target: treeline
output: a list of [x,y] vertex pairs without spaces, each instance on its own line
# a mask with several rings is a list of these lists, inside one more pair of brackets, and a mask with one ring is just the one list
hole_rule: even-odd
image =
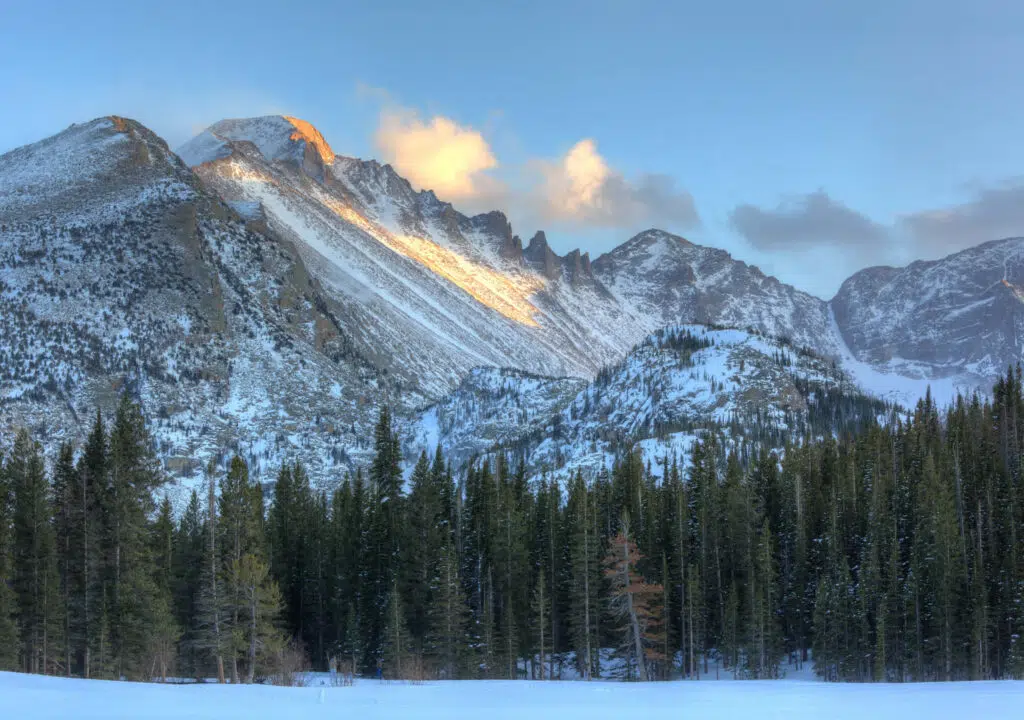
[[1019,368],[997,382],[990,401],[961,399],[942,412],[927,396],[910,416],[839,438],[805,439],[775,453],[728,443],[706,432],[685,465],[673,458],[646,459],[633,450],[596,477],[529,481],[522,464],[500,454],[454,474],[441,452],[421,456],[408,478],[402,477],[400,444],[385,407],[375,430],[375,461],[328,492],[314,490],[301,466],[284,466],[268,498],[237,457],[223,473],[210,468],[208,486],[174,519],[168,501],[155,508],[152,497],[161,480],[138,409],[124,399],[108,432],[100,419],[79,455],[64,447],[48,478],[38,446],[22,433],[3,465],[0,514],[0,666],[31,671],[98,677],[217,677],[237,682],[284,677],[302,665],[396,678],[538,678],[617,676],[630,679],[699,678],[715,672],[750,678],[780,677],[785,664],[810,661],[826,680],[888,681],[1024,677],[1024,557],[1017,537],[1024,528],[1021,452],[1024,442],[1024,399]]
[[108,429],[99,413],[87,441],[76,459],[72,446],[62,446],[51,474],[46,474],[41,447],[23,431],[18,434],[0,472],[0,669],[95,678],[152,679],[188,667],[225,677],[225,666],[234,682],[281,675],[294,663],[277,620],[281,605],[279,590],[269,574],[264,526],[264,498],[259,486],[250,481],[244,463],[235,458],[216,492],[212,475],[205,513],[196,494],[178,523],[167,496],[157,508],[154,498],[165,481],[138,406],[124,396]]

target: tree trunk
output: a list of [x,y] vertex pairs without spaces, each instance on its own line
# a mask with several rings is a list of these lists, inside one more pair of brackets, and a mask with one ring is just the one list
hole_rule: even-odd
[[585,492],[583,500],[584,510],[583,528],[584,532],[584,596],[585,656],[584,679],[589,681],[591,677],[592,660],[590,606],[589,581],[590,567],[589,544],[589,520],[588,516],[589,500]]
[[640,681],[648,681],[640,627],[633,601],[633,595],[628,589],[630,584],[629,571],[629,550],[628,541],[622,544],[624,563],[624,584],[628,615],[634,648],[637,659],[638,676]]
[[226,682],[222,651],[223,647],[220,631],[220,625],[219,621],[220,613],[217,577],[216,548],[216,516],[215,481],[211,471],[208,487],[208,509],[210,572],[210,589],[213,610],[215,655],[217,667],[218,683],[222,684]]
[[86,679],[90,679],[90,651],[91,641],[90,632],[91,628],[90,624],[89,551],[89,530],[88,507],[87,478],[88,472],[82,472],[82,516],[83,538],[82,544],[83,570],[82,586],[83,598],[83,641],[84,645],[83,674]]
[[254,680],[256,661],[257,637],[257,588],[253,586],[249,588],[250,594],[250,638],[248,656],[249,663],[247,681],[250,685]]

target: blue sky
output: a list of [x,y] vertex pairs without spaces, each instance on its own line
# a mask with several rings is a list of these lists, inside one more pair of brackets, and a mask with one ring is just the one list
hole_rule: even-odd
[[476,211],[493,205],[508,210],[517,231],[526,238],[542,226],[558,251],[580,246],[595,256],[650,225],[726,250],[797,286],[828,298],[847,274],[866,265],[936,257],[989,239],[1024,233],[1024,144],[1020,127],[1024,106],[1024,4],[1010,0],[861,0],[855,3],[807,1],[630,2],[187,2],[69,3],[0,1],[0,153],[105,113],[136,117],[176,146],[219,118],[286,112],[316,124],[337,153],[391,160],[418,184],[441,182],[425,170],[435,158],[422,157],[438,136],[473,156],[448,186],[458,207]]

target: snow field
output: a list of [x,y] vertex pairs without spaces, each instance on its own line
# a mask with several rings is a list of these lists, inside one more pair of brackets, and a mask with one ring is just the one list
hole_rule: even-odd
[[0,715],[6,718],[105,720],[163,718],[273,720],[340,718],[367,720],[471,719],[590,720],[634,718],[670,718],[786,720],[879,720],[1010,719],[1024,716],[1024,682],[1003,681],[964,683],[902,684],[833,684],[787,680],[773,681],[670,682],[658,683],[483,681],[430,682],[417,685],[360,680],[352,687],[295,687],[208,685],[164,685],[56,678],[0,672]]

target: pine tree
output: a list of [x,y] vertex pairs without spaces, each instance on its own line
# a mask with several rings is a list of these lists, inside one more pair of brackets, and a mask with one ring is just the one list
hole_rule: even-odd
[[277,586],[270,575],[268,564],[258,555],[247,552],[234,562],[231,576],[236,585],[234,621],[232,629],[235,647],[243,649],[247,670],[246,683],[253,683],[258,674],[265,675],[284,648],[284,637],[275,625],[282,607],[281,596]]
[[631,536],[628,514],[624,512],[618,534],[609,541],[608,553],[604,561],[605,573],[610,585],[610,609],[620,624],[623,651],[636,667],[639,680],[644,681],[651,679],[648,671],[651,660],[656,661],[661,629],[661,609],[656,605],[663,594],[662,586],[644,582],[637,569],[642,559]]
[[432,663],[439,677],[446,679],[457,679],[464,673],[466,659],[469,652],[469,610],[459,573],[458,560],[454,544],[450,538],[442,548],[432,589],[427,625],[428,629],[424,644],[425,655]]
[[21,665],[26,672],[50,673],[54,659],[63,655],[62,642],[63,615],[60,600],[60,588],[49,486],[45,473],[41,447],[32,441],[24,430],[17,435],[6,470],[13,492],[13,542],[12,585],[15,594],[20,633]]
[[152,622],[149,631],[149,655],[153,658],[152,666],[157,670],[162,681],[166,681],[168,674],[173,668],[177,657],[178,645],[182,632],[175,616],[173,602],[175,587],[175,527],[172,507],[169,496],[165,495],[160,505],[159,513],[151,529],[151,540],[155,588],[152,601],[155,605],[148,610]]
[[[545,679],[544,672],[544,667],[546,652],[550,647],[545,643],[547,628],[548,599],[545,584],[545,574],[540,572],[537,579],[532,609],[535,617],[534,628],[537,638],[539,671],[541,680]],[[589,674],[590,663],[588,654],[583,662],[586,673],[584,679],[590,679]]]
[[581,676],[588,681],[599,670],[598,653],[599,644],[598,625],[600,614],[599,600],[601,588],[599,541],[596,532],[596,510],[582,474],[578,472],[570,488],[566,513],[568,528],[570,535],[571,599],[570,625],[573,647],[576,655]]
[[159,653],[166,655],[165,647],[174,633],[167,591],[159,589],[155,577],[155,566],[150,539],[149,519],[154,510],[153,492],[163,482],[139,406],[123,394],[110,432],[108,481],[103,499],[103,534],[105,599],[109,614],[111,660],[117,677],[146,677],[154,665],[154,658]]
[[206,538],[202,562],[201,587],[196,600],[196,612],[193,618],[193,630],[197,650],[208,655],[213,662],[219,683],[225,683],[224,656],[230,652],[228,617],[229,595],[223,579],[223,566],[219,524],[218,520],[215,469],[211,462],[207,469],[207,506],[205,530]]
[[73,447],[65,442],[61,446],[54,470],[53,495],[54,513],[54,532],[59,571],[60,593],[60,609],[62,617],[61,631],[64,639],[64,671],[69,678],[74,670],[73,652],[81,640],[75,637],[75,602],[74,593],[76,577],[80,570],[76,563],[76,538],[78,510],[75,499],[79,481],[74,464]]
[[262,561],[264,556],[263,499],[261,488],[251,481],[246,462],[236,455],[232,460],[221,487],[218,526],[225,599],[228,612],[226,620],[230,651],[228,657],[232,683],[240,682],[239,662],[249,656],[250,648],[246,632],[248,620],[244,613],[247,606],[243,593],[245,589],[244,580],[239,573],[243,570],[252,568],[252,563],[242,561],[248,554]]
[[69,511],[73,550],[69,596],[71,604],[72,626],[70,640],[74,647],[73,654],[84,678],[107,675],[106,650],[108,644],[103,587],[104,556],[103,551],[103,519],[109,466],[107,435],[102,415],[98,410],[78,464],[76,491],[73,495],[73,510]]
[[777,678],[779,660],[782,650],[780,634],[777,623],[778,613],[777,575],[773,540],[768,522],[764,521],[757,539],[753,561],[754,567],[751,618],[750,642],[747,650],[748,662],[748,671],[753,678]]
[[446,482],[444,476],[431,471],[427,456],[423,451],[411,475],[411,488],[408,505],[409,511],[408,575],[406,589],[408,600],[409,627],[413,637],[422,641],[428,632],[428,615],[442,549],[447,541],[448,527],[446,512],[443,506],[443,493],[440,483]]
[[180,668],[185,677],[203,678],[203,648],[202,635],[197,621],[201,614],[201,595],[204,591],[203,574],[207,564],[204,560],[206,545],[206,538],[202,507],[198,493],[193,489],[188,504],[174,533],[172,569],[172,603],[176,625],[184,630],[179,648]]
[[408,629],[404,608],[398,586],[394,583],[387,598],[386,609],[386,621],[382,646],[382,664],[385,676],[391,679],[417,679],[412,676],[414,653],[411,636]]
[[368,497],[369,506],[366,538],[363,601],[359,611],[368,663],[377,666],[382,662],[382,648],[389,595],[396,584],[404,588],[406,579],[403,550],[405,546],[405,506],[400,463],[400,448],[397,435],[392,431],[390,409],[383,405],[375,431],[375,454],[369,476],[370,486]]
[[13,560],[12,497],[7,469],[0,457],[0,670],[15,670],[18,666],[18,630],[16,622],[16,601],[12,590]]

